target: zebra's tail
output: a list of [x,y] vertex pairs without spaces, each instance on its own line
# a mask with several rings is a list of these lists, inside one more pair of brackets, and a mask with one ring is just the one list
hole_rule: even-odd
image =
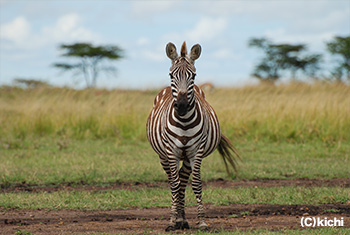
[[224,162],[226,170],[228,175],[231,176],[230,166],[232,167],[235,172],[237,172],[237,161],[241,159],[239,154],[237,150],[234,147],[228,138],[223,135],[221,135],[221,139],[219,144],[217,148]]

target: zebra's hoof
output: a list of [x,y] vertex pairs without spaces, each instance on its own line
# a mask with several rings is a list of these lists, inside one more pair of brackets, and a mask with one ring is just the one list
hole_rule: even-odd
[[199,224],[199,229],[202,231],[209,231],[209,226],[204,222],[203,222]]
[[190,228],[188,222],[186,221],[178,221],[180,222],[176,222],[175,228],[176,230],[180,230],[189,229]]
[[183,229],[190,229],[189,223],[186,221],[184,221],[183,225]]
[[164,230],[167,232],[171,231],[175,231],[176,230],[175,226],[171,225],[170,225]]

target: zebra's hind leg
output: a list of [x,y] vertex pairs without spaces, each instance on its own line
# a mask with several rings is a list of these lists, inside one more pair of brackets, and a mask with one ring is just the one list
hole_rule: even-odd
[[179,199],[177,211],[178,217],[176,223],[176,229],[188,229],[190,228],[187,220],[185,216],[185,192],[189,177],[191,173],[191,169],[190,162],[185,160],[180,170],[179,174],[180,180],[180,184]]
[[206,223],[204,218],[205,214],[202,201],[202,186],[200,170],[202,158],[196,158],[191,162],[192,172],[192,188],[194,193],[196,197],[198,208],[197,207],[198,213],[199,226],[200,230],[207,230],[210,228],[209,227]]

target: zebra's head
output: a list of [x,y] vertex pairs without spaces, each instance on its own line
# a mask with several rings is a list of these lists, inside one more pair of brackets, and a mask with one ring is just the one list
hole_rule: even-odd
[[169,42],[166,47],[167,56],[171,59],[172,63],[169,74],[171,79],[171,85],[172,95],[175,101],[175,109],[179,116],[185,116],[194,103],[194,82],[196,71],[194,64],[195,60],[198,59],[201,53],[201,47],[198,43],[192,47],[189,56],[187,52],[186,42],[183,43],[181,49],[179,56],[173,43]]

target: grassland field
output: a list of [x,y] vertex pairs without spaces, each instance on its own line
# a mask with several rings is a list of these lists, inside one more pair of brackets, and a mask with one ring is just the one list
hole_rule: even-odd
[[[44,187],[57,187],[61,185],[78,186],[85,185],[102,186],[121,183],[129,184],[166,182],[166,176],[161,167],[158,158],[147,142],[145,130],[146,120],[158,90],[107,90],[95,89],[77,90],[65,88],[48,88],[24,89],[13,87],[0,87],[0,191],[0,210],[5,211],[13,209],[31,209],[58,210],[67,209],[90,210],[107,210],[116,209],[166,207],[170,206],[170,189],[164,186],[149,188],[145,186],[130,190],[121,188],[101,191],[75,190],[61,190],[50,193],[43,191],[28,192],[14,190],[21,184],[29,188]],[[228,176],[217,152],[203,161],[202,170],[202,177],[205,182],[221,179],[239,181],[279,179],[283,180],[304,179],[348,179],[350,171],[350,86],[318,83],[313,85],[292,83],[287,85],[269,86],[252,86],[240,88],[217,88],[205,91],[207,99],[214,108],[220,121],[222,132],[230,139],[241,154],[242,159],[239,163],[238,172]],[[350,188],[337,185],[308,187],[291,185],[279,187],[250,187],[218,188],[210,186],[204,188],[204,202],[213,205],[248,204],[265,204],[288,205],[310,204],[315,205],[329,204],[350,205]],[[187,192],[186,205],[195,205],[195,198]],[[334,230],[325,229],[326,234],[333,234]]]
[[[77,139],[105,139],[110,137],[117,140],[124,140],[145,141],[145,123],[158,90],[144,91],[116,90],[76,90],[61,88],[47,88],[28,90],[12,88],[2,88],[0,93],[1,123],[3,124],[0,133],[3,138],[21,139],[37,136],[65,137]],[[238,88],[215,89],[207,92],[207,99],[217,112],[224,133],[234,141],[245,139],[252,140],[302,142],[310,140],[319,140],[323,142],[333,143],[350,139],[349,102],[349,86],[317,84],[315,85],[297,84],[270,86],[257,86]]]

